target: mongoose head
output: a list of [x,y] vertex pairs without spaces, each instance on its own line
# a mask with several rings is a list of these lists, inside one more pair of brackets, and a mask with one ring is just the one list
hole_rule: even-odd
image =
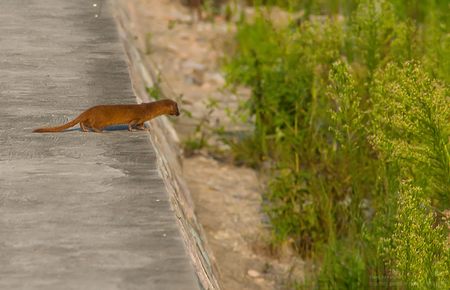
[[171,115],[179,116],[180,114],[178,106],[176,102],[172,100],[168,99],[164,100],[161,101],[163,102],[169,107],[168,114]]

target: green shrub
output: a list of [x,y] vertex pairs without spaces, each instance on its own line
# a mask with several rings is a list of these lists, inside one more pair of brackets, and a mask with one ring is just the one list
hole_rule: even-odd
[[377,148],[383,152],[387,162],[397,160],[402,168],[401,176],[411,176],[421,184],[427,193],[433,200],[433,205],[437,205],[443,208],[450,208],[450,111],[448,95],[448,89],[442,83],[431,79],[422,66],[415,63],[407,63],[402,66],[392,64],[379,71],[373,90],[375,135],[373,141]]
[[450,284],[450,249],[447,244],[446,236],[443,225],[435,225],[435,218],[431,210],[430,203],[421,188],[413,185],[409,180],[401,183],[400,192],[398,202],[398,210],[393,238],[393,268],[403,283],[406,289],[446,289]]
[[361,289],[366,289],[368,284],[367,267],[365,262],[363,253],[361,251],[360,245],[353,240],[345,240],[341,241],[332,241],[327,245],[321,270],[317,278],[316,284],[316,288],[321,289],[326,289],[330,290],[337,289],[352,289],[356,290]]
[[[448,26],[441,10],[446,7],[439,1],[414,1],[415,7],[409,7],[405,1],[386,1],[362,0],[347,6],[356,8],[340,17],[322,15],[307,17],[313,10],[333,14],[335,1],[316,1],[323,10],[311,8],[302,21],[294,21],[286,27],[276,27],[260,12],[250,21],[244,21],[238,25],[235,49],[226,67],[229,83],[252,88],[251,98],[241,107],[254,129],[242,141],[228,140],[239,159],[255,167],[263,167],[270,176],[264,196],[264,209],[270,220],[275,244],[289,240],[300,255],[313,258],[321,264],[312,284],[318,289],[359,289],[380,288],[435,289],[450,284],[448,272],[448,248],[445,236],[449,230],[435,225],[430,209],[442,210],[450,208],[450,126],[448,44]],[[310,2],[284,1],[281,6],[296,9]],[[409,231],[404,230],[411,225],[419,225]],[[422,257],[413,261],[416,254]],[[435,262],[436,268],[429,268]],[[408,262],[413,268],[407,269]]]

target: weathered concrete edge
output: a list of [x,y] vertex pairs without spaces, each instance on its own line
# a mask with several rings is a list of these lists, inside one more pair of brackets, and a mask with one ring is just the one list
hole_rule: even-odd
[[[181,153],[178,135],[169,120],[164,116],[146,123],[150,128],[149,138],[154,146],[157,156],[158,168],[164,182],[169,195],[172,207],[176,215],[184,241],[199,280],[200,286],[204,289],[220,289],[219,280],[217,279],[219,272],[214,259],[208,246],[202,226],[198,223],[194,211],[194,205],[192,201],[190,192],[182,176],[181,159]],[[146,63],[141,53],[134,44],[134,40],[127,25],[129,22],[127,12],[121,4],[116,0],[115,5],[115,17],[120,37],[123,43],[125,51],[127,55],[129,68],[134,90],[139,102],[146,102],[150,101],[146,88],[155,86],[153,85],[158,82],[159,73],[155,65],[150,63]],[[171,95],[162,88],[162,92],[165,97]]]

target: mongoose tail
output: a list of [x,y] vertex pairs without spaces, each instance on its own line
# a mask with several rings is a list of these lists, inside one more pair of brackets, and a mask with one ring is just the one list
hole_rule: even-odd
[[53,127],[38,128],[32,131],[35,133],[56,132],[59,132],[64,131],[64,130],[74,126],[82,121],[82,115],[81,115],[69,122],[60,126],[54,127]]

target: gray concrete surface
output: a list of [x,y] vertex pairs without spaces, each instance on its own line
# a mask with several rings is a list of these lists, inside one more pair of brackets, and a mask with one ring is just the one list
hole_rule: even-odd
[[170,207],[165,188],[156,168],[155,155],[146,132],[128,132],[124,126],[101,134],[80,132],[78,128],[69,132],[50,134],[31,133],[33,128],[61,123],[76,116],[85,109],[96,104],[135,102],[121,45],[118,39],[108,2],[83,0],[0,0],[0,289],[199,289],[198,284]]

